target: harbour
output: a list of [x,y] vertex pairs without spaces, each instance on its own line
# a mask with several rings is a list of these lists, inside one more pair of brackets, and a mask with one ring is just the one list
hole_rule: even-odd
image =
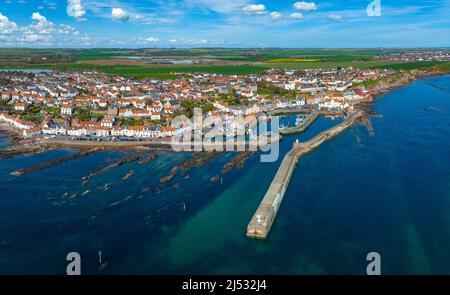
[[320,113],[319,111],[315,110],[310,113],[306,114],[301,120],[295,127],[289,127],[281,128],[280,130],[280,134],[283,135],[290,135],[303,132],[314,123],[317,118],[319,117]]
[[307,142],[301,143],[297,141],[293,144],[293,148],[286,154],[272,182],[261,203],[249,224],[247,228],[247,238],[266,239],[272,226],[284,197],[296,165],[302,156],[318,147],[326,141],[340,134],[355,123],[357,120],[363,116],[363,112],[360,111],[349,115],[345,121],[338,125],[317,135],[317,136]]

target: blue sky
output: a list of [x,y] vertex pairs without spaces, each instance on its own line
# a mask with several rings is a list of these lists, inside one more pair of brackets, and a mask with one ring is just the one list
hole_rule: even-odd
[[450,47],[450,0],[376,0],[381,2],[381,16],[368,16],[367,7],[373,0],[326,0],[310,1],[262,0],[95,0],[0,0],[0,47],[7,47],[225,47],[412,47]]

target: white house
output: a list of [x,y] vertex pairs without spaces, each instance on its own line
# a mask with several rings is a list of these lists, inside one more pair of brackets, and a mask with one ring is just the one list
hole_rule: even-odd
[[24,102],[17,102],[14,107],[15,110],[18,111],[25,111],[26,109],[26,103]]
[[68,115],[72,115],[73,111],[72,105],[68,104],[63,104],[63,106],[61,108],[61,114]]
[[87,134],[87,130],[83,127],[72,127],[67,130],[67,135],[72,136],[86,136]]

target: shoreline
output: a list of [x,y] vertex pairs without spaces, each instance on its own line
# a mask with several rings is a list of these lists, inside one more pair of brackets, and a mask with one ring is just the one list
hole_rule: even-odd
[[[370,93],[373,99],[374,100],[388,93],[400,88],[407,86],[416,81],[424,80],[428,78],[435,77],[445,76],[450,74],[450,72],[446,72],[430,71],[432,72],[418,70],[414,70],[409,72],[400,73],[401,77],[397,79],[393,82],[388,82],[381,80],[375,85],[367,87],[367,89]],[[385,79],[390,77],[384,77]]]
[[11,127],[6,123],[2,122],[0,122],[0,134],[1,134],[5,135],[2,137],[6,138],[11,145],[16,143],[15,141],[20,139],[22,137],[19,131],[18,130]]

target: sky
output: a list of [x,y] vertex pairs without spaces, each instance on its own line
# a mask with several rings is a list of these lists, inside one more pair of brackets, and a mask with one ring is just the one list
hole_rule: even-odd
[[237,48],[260,47],[305,48],[421,47],[450,47],[450,0],[320,0],[312,2],[306,1],[270,0],[6,0],[0,0],[0,47],[37,47],[94,48],[104,47],[125,48],[173,47],[182,48],[205,47],[232,47]]

